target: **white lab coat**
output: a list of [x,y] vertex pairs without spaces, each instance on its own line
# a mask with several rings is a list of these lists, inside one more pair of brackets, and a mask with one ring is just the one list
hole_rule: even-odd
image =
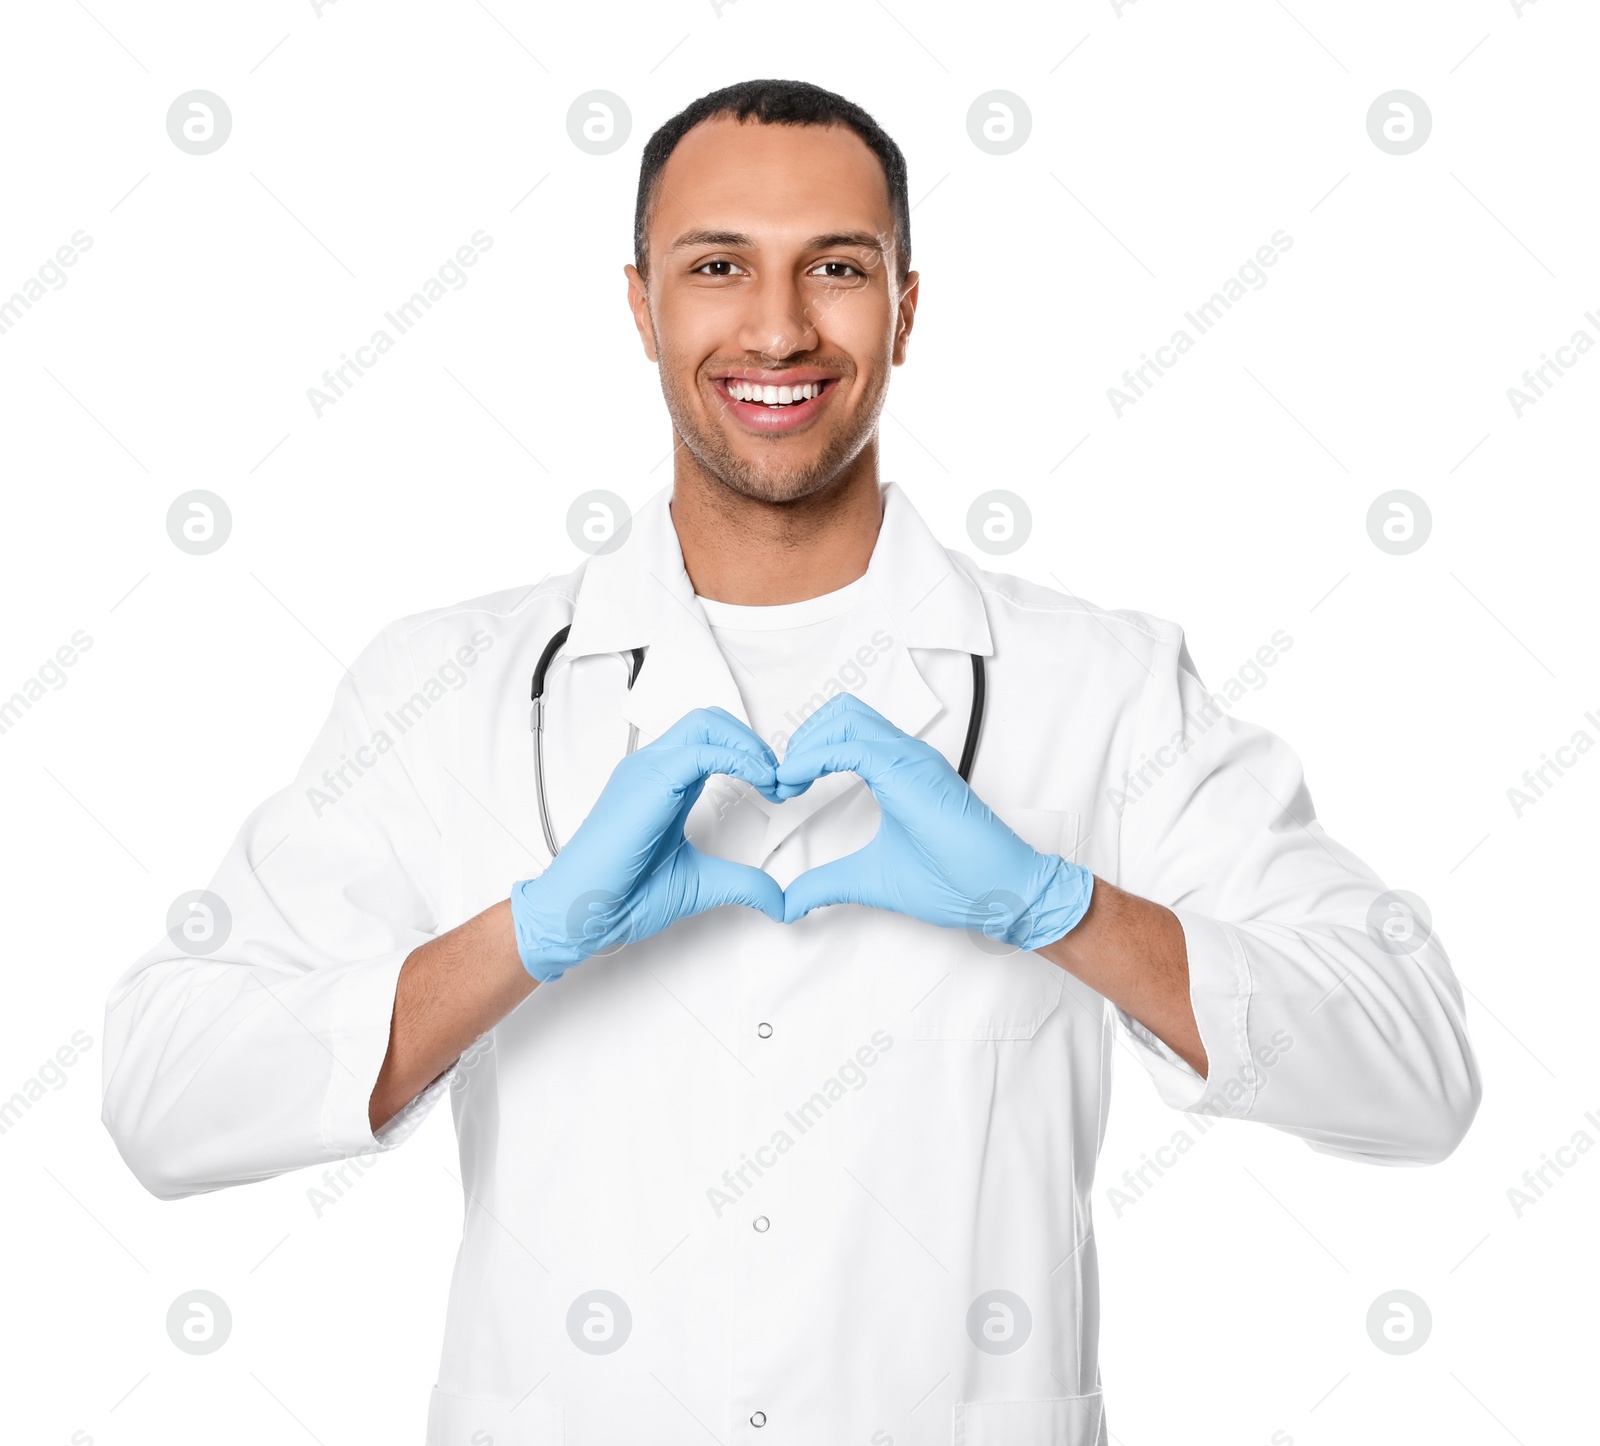
[[[231,937],[206,958],[161,941],[114,985],[107,1008],[103,1119],[135,1175],[160,1197],[178,1197],[400,1144],[446,1093],[453,1106],[468,1201],[427,1439],[431,1446],[734,1442],[736,1446],[1099,1446],[1106,1438],[1097,1365],[1098,1293],[1090,1194],[1119,1030],[1172,1106],[1267,1123],[1350,1160],[1417,1164],[1443,1159],[1467,1130],[1481,1093],[1456,982],[1436,938],[1412,954],[1388,952],[1368,929],[1368,910],[1386,886],[1316,824],[1298,760],[1286,743],[1209,701],[1175,625],[981,569],[938,543],[901,489],[890,483],[872,564],[877,627],[894,639],[852,691],[956,761],[970,708],[971,652],[988,659],[988,709],[971,785],[1021,836],[1177,913],[1210,1081],[1052,962],[888,912],[837,905],[788,927],[736,906],[695,917],[542,985],[379,1135],[368,1131],[367,1101],[385,1052],[396,976],[409,951],[498,900],[548,862],[535,806],[528,710],[529,674],[549,635],[573,625],[549,684],[549,803],[562,842],[590,809],[636,722],[642,745],[699,705],[746,712],[685,575],[664,489],[639,510],[625,546],[541,584],[409,618],[383,630],[356,661],[297,780],[251,814],[210,887],[231,909]],[[769,820],[731,779],[713,780],[688,822],[697,846],[767,867],[779,881],[867,842],[879,814],[859,778],[824,778]],[[643,643],[649,655],[630,695],[619,651]]]

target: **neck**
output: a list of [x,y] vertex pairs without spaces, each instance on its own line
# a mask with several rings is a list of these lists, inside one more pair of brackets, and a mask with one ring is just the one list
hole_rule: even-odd
[[842,588],[866,573],[881,525],[882,505],[876,470],[876,448],[869,445],[846,472],[817,493],[789,501],[772,502],[740,494],[696,468],[680,468],[675,478],[670,510],[688,576],[697,595],[736,605],[767,606],[800,601]]

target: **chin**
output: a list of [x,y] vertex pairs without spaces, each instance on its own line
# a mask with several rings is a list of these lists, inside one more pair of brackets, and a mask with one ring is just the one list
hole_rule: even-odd
[[771,459],[753,460],[738,458],[726,472],[718,472],[719,480],[732,490],[752,499],[778,504],[799,501],[825,491],[840,478],[842,471],[830,458],[817,458],[774,466]]

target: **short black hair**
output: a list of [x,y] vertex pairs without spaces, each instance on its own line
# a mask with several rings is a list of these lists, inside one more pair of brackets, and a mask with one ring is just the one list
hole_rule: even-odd
[[642,153],[634,228],[635,267],[647,278],[647,231],[658,177],[684,135],[703,121],[723,115],[775,125],[841,125],[853,131],[879,159],[885,175],[894,221],[898,279],[903,282],[910,268],[910,226],[906,159],[899,147],[865,110],[839,95],[806,82],[770,79],[741,82],[703,95],[665,123],[651,136]]

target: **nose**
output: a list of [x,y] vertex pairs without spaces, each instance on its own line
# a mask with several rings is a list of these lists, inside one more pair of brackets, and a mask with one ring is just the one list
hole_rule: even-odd
[[746,310],[740,319],[739,344],[747,353],[760,355],[764,361],[776,361],[814,348],[817,341],[817,329],[793,274],[768,273],[746,292]]

